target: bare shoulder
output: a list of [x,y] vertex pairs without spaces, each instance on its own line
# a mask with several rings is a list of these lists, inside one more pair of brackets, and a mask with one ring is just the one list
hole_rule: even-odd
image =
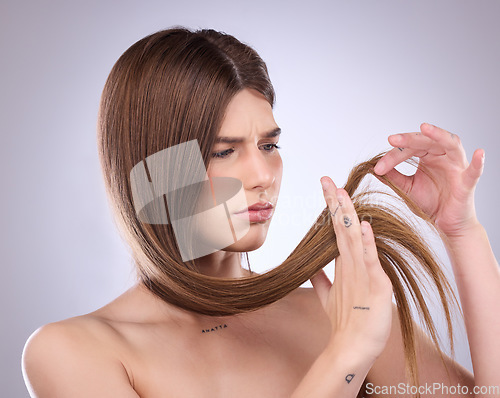
[[[105,306],[92,313],[44,325],[33,333],[27,341],[23,353],[23,376],[32,397],[113,397],[164,396],[169,392],[173,396],[179,396],[179,388],[189,385],[195,396],[199,396],[205,387],[209,388],[219,376],[219,370],[224,376],[219,381],[227,380],[228,365],[232,370],[233,384],[237,385],[241,366],[257,369],[264,363],[283,367],[288,373],[283,373],[284,383],[307,369],[324,347],[330,334],[330,323],[313,288],[298,288],[279,301],[257,312],[222,318],[229,327],[222,333],[215,332],[201,338],[201,331],[219,324],[219,318],[189,313],[159,300],[141,286],[136,286]],[[193,383],[190,377],[194,360],[201,373],[211,372],[213,377],[206,386],[203,380]],[[235,358],[235,363],[216,365],[221,357]],[[262,350],[262,335],[266,335],[266,341],[272,349]],[[262,378],[273,373],[264,371],[254,376]],[[238,360],[242,357],[246,358],[244,365]],[[248,369],[243,373],[248,376]]]
[[116,346],[118,334],[112,327],[100,318],[88,314],[44,325],[33,332],[26,342],[23,352],[22,359],[23,375],[28,389],[32,397],[89,397],[138,397],[132,386],[128,373],[120,360]]

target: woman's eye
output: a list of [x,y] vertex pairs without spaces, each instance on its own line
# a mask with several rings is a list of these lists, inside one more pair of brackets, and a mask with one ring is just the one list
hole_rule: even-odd
[[212,153],[212,157],[217,158],[224,158],[228,156],[228,155],[234,151],[233,149],[229,149],[224,151]]
[[276,149],[280,149],[281,147],[274,143],[270,144],[268,144],[264,145],[266,151],[271,152],[272,152]]
[[[234,149],[228,149],[226,150],[212,153],[211,156],[214,158],[219,158],[219,159],[228,157],[233,151],[234,153]],[[274,143],[270,143],[272,144],[266,144],[262,146],[266,152],[272,152],[276,149],[280,149],[281,147]]]

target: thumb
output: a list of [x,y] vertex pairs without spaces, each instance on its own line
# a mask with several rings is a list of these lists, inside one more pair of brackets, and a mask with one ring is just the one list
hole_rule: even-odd
[[[407,194],[408,194],[412,185],[413,175],[409,176],[404,175],[394,168],[387,172],[384,176],[400,189]],[[380,181],[386,185],[388,185],[386,181],[375,173],[373,175]]]
[[325,309],[326,309],[329,292],[332,286],[331,282],[323,269],[317,272],[310,280],[318,296],[320,301]]

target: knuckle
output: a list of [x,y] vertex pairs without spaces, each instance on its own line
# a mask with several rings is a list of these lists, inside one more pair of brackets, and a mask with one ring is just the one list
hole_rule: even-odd
[[332,214],[331,216],[332,222],[336,232],[339,233],[341,231],[340,228],[340,222],[338,218]]
[[459,145],[461,144],[461,140],[459,136],[456,134],[449,132],[448,132],[452,141],[456,144],[454,145]]
[[328,206],[331,207],[333,204],[333,197],[329,194],[325,193],[325,200]]

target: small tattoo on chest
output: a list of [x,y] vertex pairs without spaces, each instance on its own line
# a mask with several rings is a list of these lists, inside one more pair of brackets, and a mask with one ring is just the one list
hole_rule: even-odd
[[227,328],[227,324],[222,324],[224,325],[220,325],[206,329],[204,329],[203,328],[202,333],[208,333],[223,330],[221,329]]

